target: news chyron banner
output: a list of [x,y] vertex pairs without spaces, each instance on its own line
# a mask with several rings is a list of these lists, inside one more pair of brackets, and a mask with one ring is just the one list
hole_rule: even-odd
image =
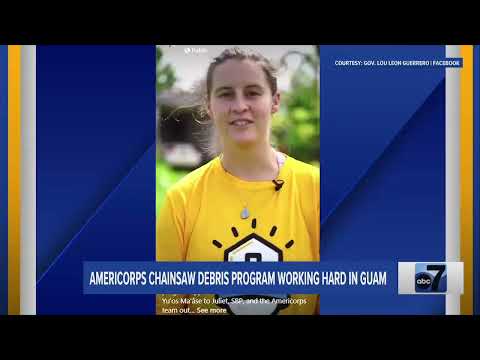
[[[251,314],[388,315],[470,315],[479,313],[478,160],[480,47],[476,45],[402,45],[238,46],[264,55],[278,70],[279,110],[272,116],[270,135],[277,154],[278,172],[284,176],[295,158],[320,174],[320,187],[299,209],[303,217],[293,225],[290,217],[297,216],[291,182],[270,184],[270,197],[290,196],[285,207],[262,212],[233,188],[252,185],[221,170],[221,160],[204,147],[206,130],[202,102],[208,65],[229,46],[152,45],[136,46],[37,46],[1,45],[0,54],[0,314],[79,315]],[[208,197],[172,198],[169,190],[202,175],[206,181],[224,176],[232,188],[223,199],[220,186],[210,190]],[[201,221],[206,221],[204,242],[191,243],[173,256],[171,233],[156,231],[165,201],[173,209],[172,226],[180,230],[187,242],[197,240]],[[236,202],[234,222],[222,222]],[[197,215],[213,204],[216,212],[206,217]],[[243,80],[225,71],[221,75],[234,82]],[[245,103],[263,94],[256,92],[246,96]],[[271,200],[257,199],[267,209]],[[223,102],[233,95],[218,95]],[[308,247],[302,238],[314,239]],[[259,74],[268,75],[268,66]],[[213,172],[204,172],[209,163]],[[205,189],[197,185],[197,195]],[[261,197],[260,187],[253,192]]]

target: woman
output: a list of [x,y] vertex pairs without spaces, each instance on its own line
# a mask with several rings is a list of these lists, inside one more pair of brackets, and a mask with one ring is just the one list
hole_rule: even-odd
[[[274,68],[268,60],[259,54],[234,48],[223,51],[209,66],[206,81],[206,111],[214,126],[220,154],[208,163],[189,174],[169,190],[159,215],[157,227],[157,261],[319,261],[319,203],[320,177],[318,168],[299,161],[275,150],[270,144],[271,116],[279,110],[280,100]],[[292,295],[276,296],[283,300],[269,306],[254,304],[247,305],[228,303],[228,299],[221,299],[217,296],[203,295],[203,307],[207,309],[221,309],[230,314],[311,314],[317,313],[318,295]],[[171,313],[168,296],[157,296],[157,313]]]

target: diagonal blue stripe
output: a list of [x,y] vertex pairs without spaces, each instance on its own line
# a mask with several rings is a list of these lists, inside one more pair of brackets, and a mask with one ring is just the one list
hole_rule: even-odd
[[425,99],[422,103],[412,115],[404,124],[395,135],[387,144],[384,149],[374,160],[361,174],[358,178],[339,200],[328,214],[324,218],[321,224],[321,227],[325,225],[335,212],[341,205],[345,201],[361,182],[367,173],[368,174],[378,161],[395,141],[404,130],[406,128],[407,128],[410,122],[422,108],[427,101],[428,101],[430,97],[438,88],[444,84],[443,78],[434,88],[432,91]]
[[109,191],[117,184],[155,137],[155,73],[155,45],[137,46],[37,46],[37,251],[37,275],[41,276],[55,258],[99,205]]
[[[433,93],[408,126],[395,140],[357,186],[355,190],[321,229],[322,260],[344,260],[365,262],[382,260],[397,261],[424,261],[445,260],[445,125],[445,87],[441,86]],[[445,297],[419,296],[395,296],[343,298],[334,296],[323,297],[322,302],[325,314],[445,314]]]
[[101,211],[104,206],[115,193],[122,184],[127,180],[130,175],[134,172],[141,160],[145,155],[156,144],[154,143],[147,148],[137,160],[127,173],[118,183],[107,195],[104,199],[85,223],[66,245],[63,249],[37,281],[37,286],[55,266],[55,265],[69,249],[75,241],[81,234],[84,230],[97,215]]

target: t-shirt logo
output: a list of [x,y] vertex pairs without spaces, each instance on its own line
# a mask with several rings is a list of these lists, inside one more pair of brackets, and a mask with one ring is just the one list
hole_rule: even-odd
[[[243,294],[239,295],[220,296],[218,295],[214,296],[220,300],[217,304],[221,307],[226,308],[230,314],[239,315],[273,315],[277,313],[288,306],[287,300],[290,296],[286,294],[276,294],[252,295]],[[256,233],[250,233],[224,251],[224,260],[229,262],[236,261],[242,262],[247,261],[257,262],[264,261],[274,262],[283,261],[283,251],[279,248]],[[270,236],[274,236],[277,228],[273,226],[270,232]],[[232,232],[235,237],[238,237],[238,231],[232,226]],[[256,219],[252,220],[252,228],[255,228],[256,223]],[[293,244],[293,240],[287,243],[287,248]],[[221,244],[217,240],[216,244]]]
[[232,246],[226,249],[224,253],[224,261],[272,261],[274,262],[283,261],[283,251],[257,234],[252,233],[247,236]]

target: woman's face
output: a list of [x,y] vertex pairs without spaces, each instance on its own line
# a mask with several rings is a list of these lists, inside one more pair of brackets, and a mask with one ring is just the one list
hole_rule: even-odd
[[210,117],[213,121],[221,137],[224,146],[235,145],[242,147],[248,147],[263,142],[268,142],[272,114],[278,111],[280,98],[278,93],[273,95],[261,66],[253,61],[245,60],[230,59],[219,65],[213,71],[210,97],[208,109]]

